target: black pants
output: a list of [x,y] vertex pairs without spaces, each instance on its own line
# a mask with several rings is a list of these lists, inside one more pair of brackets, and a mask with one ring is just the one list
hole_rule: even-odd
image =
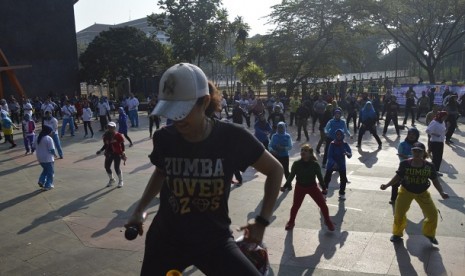
[[133,144],[131,139],[130,138],[127,134],[127,132],[123,133],[122,133],[127,140],[128,140],[131,145]]
[[224,275],[228,276],[245,275],[257,276],[261,275],[251,262],[245,256],[238,247],[232,237],[226,239],[218,242],[216,246],[210,250],[200,248],[195,252],[184,250],[181,245],[175,245],[170,242],[170,233],[162,233],[157,229],[158,217],[155,217],[147,233],[143,264],[140,276],[166,275],[169,270],[175,269],[181,272],[189,266],[194,265],[206,275]]
[[425,107],[419,107],[416,115],[416,119],[419,120],[420,117],[423,113],[426,114],[429,112],[429,109]]
[[[290,122],[289,126],[292,126],[294,122],[295,116],[296,113],[294,112],[290,112]],[[297,125],[297,120],[296,123]]]
[[398,190],[400,186],[400,182],[397,183],[391,186],[392,187],[391,192],[391,201],[395,201],[397,198],[398,194]]
[[327,157],[329,146],[333,140],[334,139],[328,138],[330,137],[326,137],[325,144],[324,153],[322,163],[323,166],[326,166],[327,158]]
[[114,169],[116,174],[119,175],[121,174],[120,166],[121,162],[121,156],[118,154],[107,154],[105,157],[105,164],[104,162],[105,169],[108,174],[110,174],[112,173],[111,169],[111,165],[114,161]]
[[154,115],[150,116],[149,117],[149,133],[151,138],[153,131],[153,125],[155,124],[157,130],[159,129],[160,125],[160,118],[157,116],[152,116]]
[[430,142],[430,148],[432,155],[432,163],[434,164],[436,171],[439,171],[443,156],[444,147],[444,143],[442,142]]
[[362,125],[359,132],[358,137],[358,145],[362,144],[361,143],[362,138],[364,134],[367,130],[371,133],[376,140],[378,144],[379,145],[383,144],[382,143],[377,133],[376,125],[371,126],[367,126],[363,124]]
[[446,139],[446,141],[450,140],[455,131],[455,130],[457,127],[457,119],[455,115],[451,115],[451,116],[447,118],[446,122],[447,126]]
[[408,106],[405,107],[405,112],[403,124],[405,125],[407,122],[409,116],[409,112],[411,115],[412,125],[414,124],[415,118],[415,107],[413,106],[406,107]]
[[400,135],[398,123],[398,119],[397,114],[393,115],[389,114],[386,115],[385,123],[383,131],[383,135],[386,134],[387,130],[388,127],[391,121],[392,121],[395,127],[395,128],[397,135]]
[[100,124],[101,128],[100,131],[104,131],[106,128],[108,122],[107,120],[107,116],[105,115],[100,115],[99,118],[100,118],[99,122],[100,120]]
[[[346,172],[345,170],[341,170],[339,171],[340,179],[340,186],[339,193],[340,195],[344,195],[345,193],[346,185],[348,181],[347,179]],[[328,189],[329,184],[331,181],[332,175],[334,171],[332,168],[327,168],[326,171],[324,178],[325,188]]]
[[88,135],[88,127],[92,136],[94,135],[94,134],[91,124],[91,122],[89,121],[84,121],[84,125],[85,135]]
[[302,127],[305,136],[308,142],[309,138],[309,137],[307,129],[307,124],[308,120],[306,119],[296,119],[297,131],[298,137],[297,135],[297,140],[300,140],[301,136]]
[[346,122],[347,128],[349,129],[350,120],[353,119],[354,129],[354,133],[357,133],[357,112],[352,112],[348,114]]
[[284,175],[286,179],[288,178],[290,174],[289,167],[289,156],[288,156],[281,157],[275,156],[276,158],[281,164],[284,170]]

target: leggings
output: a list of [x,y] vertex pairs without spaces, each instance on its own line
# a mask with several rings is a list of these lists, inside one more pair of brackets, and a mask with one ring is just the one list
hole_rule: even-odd
[[108,174],[112,174],[111,168],[111,164],[113,163],[114,160],[114,168],[115,172],[117,175],[121,175],[120,165],[121,163],[121,156],[116,154],[107,154],[105,157],[105,164],[104,162],[105,169]]
[[[339,170],[340,180],[340,185],[339,194],[344,196],[346,187],[347,181],[346,170]],[[325,187],[327,190],[329,186],[329,184],[331,181],[332,175],[334,171],[332,168],[326,168],[326,172],[324,177]]]
[[124,135],[124,137],[128,140],[131,145],[133,144],[132,141],[127,134],[127,132],[126,132],[122,134]]
[[[182,271],[191,265],[194,265],[206,275],[246,275],[257,276],[261,275],[251,262],[245,256],[238,247],[232,237],[219,241],[215,247],[208,250],[199,247],[197,251],[187,250],[180,245],[174,245],[169,242],[171,235],[160,233],[156,226],[157,222],[157,218],[155,218],[147,233],[145,250],[141,273],[140,276],[166,275],[167,271],[174,269]],[[209,236],[204,238],[208,240]]]
[[93,136],[94,134],[91,124],[91,122],[89,121],[84,121],[84,125],[85,135],[89,134],[88,133],[88,127],[92,136]]
[[328,226],[332,224],[329,214],[328,208],[324,197],[321,191],[318,187],[316,183],[314,183],[307,187],[304,187],[298,183],[297,183],[295,187],[293,200],[293,204],[290,213],[290,217],[289,222],[294,225],[296,216],[306,195],[310,195],[317,205],[319,206],[324,218],[325,222]]
[[399,193],[396,201],[394,215],[393,234],[397,236],[403,236],[403,232],[407,225],[407,219],[406,214],[410,207],[412,201],[415,200],[419,205],[422,211],[425,218],[423,222],[422,231],[423,235],[434,238],[436,234],[436,231],[438,219],[438,212],[429,192],[425,191],[419,194],[412,193],[407,191],[402,185],[399,190]]

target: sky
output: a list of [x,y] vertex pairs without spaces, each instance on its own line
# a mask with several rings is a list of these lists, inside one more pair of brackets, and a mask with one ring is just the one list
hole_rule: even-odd
[[[158,0],[79,0],[74,6],[76,29],[77,32],[90,26],[95,23],[108,24],[117,24],[144,17],[149,14],[160,12],[157,5]],[[256,34],[266,34],[268,30],[273,26],[266,24],[267,19],[262,17],[269,15],[271,11],[271,6],[277,4],[281,3],[281,0],[222,0],[223,7],[227,9],[229,13],[229,21],[233,21],[236,16],[242,16],[244,20],[251,28],[249,34],[250,38]]]

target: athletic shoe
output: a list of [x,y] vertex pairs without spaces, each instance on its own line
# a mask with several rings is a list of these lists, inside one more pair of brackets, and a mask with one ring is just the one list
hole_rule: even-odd
[[395,205],[395,200],[391,200],[390,199],[389,204],[394,205]]
[[340,194],[339,196],[339,200],[344,201],[342,200],[346,200],[346,198],[344,194]]
[[382,148],[382,144],[379,144],[378,147],[379,150],[383,149]]
[[111,186],[116,182],[114,178],[113,178],[111,179],[110,179],[106,187],[110,187]]
[[39,187],[42,188],[44,187],[44,184],[39,182],[38,183]]
[[402,241],[402,237],[401,236],[393,235],[390,237],[390,241],[394,243]]
[[438,242],[436,238],[432,237],[424,236],[429,239],[432,244],[437,245],[438,245]]
[[130,147],[134,146],[133,145],[132,142],[129,146]]
[[43,189],[44,191],[48,191],[54,188],[54,185],[49,186],[51,187],[44,187]]
[[118,188],[119,188],[123,187],[123,183],[124,184],[122,180],[119,180],[117,187]]
[[285,225],[285,230],[288,231],[293,229],[295,225],[295,223],[287,222],[286,227]]
[[10,149],[14,148],[18,145],[14,144],[10,146]]

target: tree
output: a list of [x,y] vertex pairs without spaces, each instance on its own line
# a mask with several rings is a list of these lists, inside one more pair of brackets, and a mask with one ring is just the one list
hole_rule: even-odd
[[238,72],[239,77],[242,83],[249,86],[256,87],[260,87],[265,79],[265,74],[262,68],[261,68],[256,64],[252,62],[249,62],[246,66],[239,71]]
[[293,93],[296,86],[305,82],[310,78],[328,77],[340,73],[337,64],[341,59],[345,59],[349,62],[355,64],[359,61],[360,52],[352,46],[359,37],[359,30],[362,26],[354,15],[359,11],[351,6],[351,1],[313,0],[297,0],[293,1],[285,1],[272,7],[273,11],[270,15],[270,22],[278,26],[270,35],[264,36],[263,41],[266,59],[265,70],[268,76],[274,80],[280,80],[284,78],[286,82],[288,95]]
[[91,42],[86,50],[80,57],[80,61],[82,66],[81,73],[81,80],[90,83],[100,83],[104,78],[111,84],[115,84],[117,78],[125,77],[136,78],[153,76],[169,66],[170,62],[170,58],[169,51],[157,41],[147,38],[144,32],[132,27],[126,27],[122,28],[111,28],[110,30],[102,32]]
[[158,29],[167,33],[172,46],[174,58],[178,61],[196,62],[198,66],[203,59],[210,60],[215,56],[221,36],[225,31],[227,20],[227,16],[225,16],[225,10],[220,10],[221,0],[161,0],[157,2],[164,12],[159,14],[153,14],[148,17],[149,23]]
[[434,0],[372,0],[368,7],[372,14],[370,17],[373,21],[383,27],[385,31],[417,61],[419,65],[427,71],[430,83],[435,83],[435,70],[441,62],[450,56],[462,50],[461,46],[457,51],[453,49],[454,44],[461,40],[465,34],[465,30],[463,27],[465,23],[465,0],[444,0],[440,1]]

